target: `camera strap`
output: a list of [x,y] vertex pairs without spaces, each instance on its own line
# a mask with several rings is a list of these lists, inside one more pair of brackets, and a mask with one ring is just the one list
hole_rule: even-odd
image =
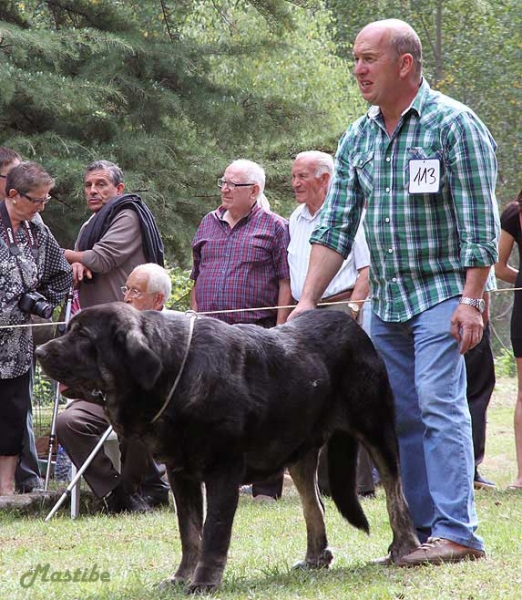
[[[0,214],[4,227],[6,241],[10,251],[13,256],[18,257],[21,252],[16,242],[16,239],[10,218],[4,200],[0,204]],[[23,224],[30,248],[32,254],[35,259],[38,259],[39,251],[37,241],[34,235],[29,222],[26,219]]]

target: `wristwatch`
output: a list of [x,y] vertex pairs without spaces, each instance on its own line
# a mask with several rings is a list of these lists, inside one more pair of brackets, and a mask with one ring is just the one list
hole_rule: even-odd
[[359,315],[360,309],[360,305],[354,302],[349,302],[348,304],[348,308],[350,309],[353,314],[355,319],[357,319]]
[[464,297],[465,296],[461,297],[459,303],[467,305],[472,306],[478,310],[481,314],[484,312],[486,304],[485,305],[485,300],[481,298],[476,298]]

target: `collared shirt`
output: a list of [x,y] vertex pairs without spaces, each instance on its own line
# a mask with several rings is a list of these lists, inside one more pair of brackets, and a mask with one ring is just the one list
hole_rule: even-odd
[[[204,217],[195,235],[192,244],[194,262],[191,277],[196,283],[195,291],[198,311],[202,312],[271,306],[277,306],[279,291],[279,281],[290,278],[287,257],[287,249],[289,241],[288,222],[280,216],[254,205],[250,213],[242,219],[232,228],[223,218],[225,210],[222,206]],[[276,315],[276,310],[246,312],[242,311],[212,316],[229,323],[253,323]]]
[[[336,156],[336,173],[326,201],[321,221],[310,241],[327,246],[347,256],[350,251],[361,212],[367,202],[365,230],[371,256],[370,281],[372,293],[372,308],[382,320],[400,323],[447,299],[462,294],[467,268],[491,266],[496,262],[499,231],[498,208],[495,193],[497,166],[495,154],[496,145],[487,128],[469,108],[431,89],[424,80],[418,93],[409,108],[405,110],[392,136],[387,134],[379,107],[372,107],[366,115],[351,125],[340,140]],[[436,193],[413,194],[409,192],[409,159],[434,159],[440,159],[440,190]]]
[[[307,273],[311,250],[310,238],[320,218],[323,206],[312,215],[311,215],[306,204],[302,204],[294,210],[289,220],[290,242],[288,249],[288,260],[290,268],[290,275],[292,296],[296,300],[300,299]],[[369,250],[366,241],[362,224],[360,224],[350,254],[328,286],[323,295],[324,299],[354,288],[357,278],[359,269],[369,266],[370,260]]]

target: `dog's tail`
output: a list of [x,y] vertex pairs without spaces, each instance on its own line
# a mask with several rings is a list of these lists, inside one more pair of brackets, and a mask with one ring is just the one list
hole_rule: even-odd
[[369,533],[369,525],[358,498],[356,478],[357,474],[357,455],[358,443],[356,439],[344,432],[336,431],[328,441],[328,471],[331,496],[342,516],[352,525]]

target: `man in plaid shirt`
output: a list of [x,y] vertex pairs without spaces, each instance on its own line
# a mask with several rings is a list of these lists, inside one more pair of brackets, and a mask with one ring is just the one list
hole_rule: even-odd
[[350,126],[340,141],[336,156],[336,174],[325,205],[323,217],[311,239],[314,245],[303,296],[294,314],[313,307],[342,262],[350,251],[362,211],[366,203],[365,231],[371,254],[370,273],[372,300],[371,338],[385,361],[395,398],[402,474],[406,496],[422,545],[398,563],[402,566],[481,558],[484,554],[483,540],[476,535],[477,521],[473,492],[474,463],[463,354],[480,342],[483,330],[483,290],[491,266],[497,261],[498,211],[495,195],[496,173],[495,143],[486,127],[469,108],[433,90],[422,76],[422,48],[418,36],[408,24],[394,19],[369,24],[359,33],[354,44],[355,73],[361,94],[372,106],[366,115]]
[[[195,281],[191,296],[191,308],[199,312],[234,311],[209,315],[231,324],[248,323],[269,327],[284,323],[290,309],[272,309],[264,307],[288,306],[292,303],[287,252],[289,241],[288,222],[269,210],[268,202],[264,196],[265,172],[259,165],[251,161],[240,159],[230,164],[217,184],[221,189],[222,205],[204,217],[192,241],[193,257],[193,268],[190,276]],[[252,488],[253,496],[262,499],[275,499],[281,496],[283,481],[283,471],[276,476],[263,482],[254,483]]]

